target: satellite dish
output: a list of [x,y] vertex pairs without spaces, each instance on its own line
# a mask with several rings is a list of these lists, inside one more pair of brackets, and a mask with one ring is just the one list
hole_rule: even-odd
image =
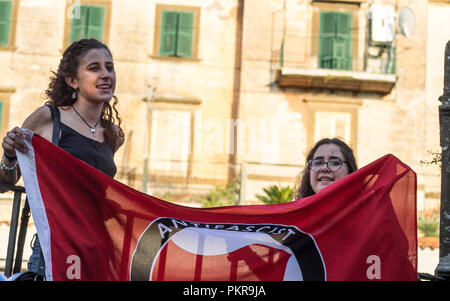
[[411,9],[407,8],[402,8],[399,13],[398,18],[398,26],[401,34],[405,36],[405,37],[409,37],[412,35],[415,25],[415,18],[413,13]]

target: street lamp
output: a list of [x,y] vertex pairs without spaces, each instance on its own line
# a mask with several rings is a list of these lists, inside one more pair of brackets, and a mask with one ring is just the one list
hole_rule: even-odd
[[439,258],[439,262],[436,268],[435,273],[438,278],[446,280],[450,280],[450,41],[448,41],[445,50],[444,77],[444,88],[443,95],[438,99],[442,102],[439,108],[440,136],[440,144],[442,148],[441,177],[441,194],[440,215]]

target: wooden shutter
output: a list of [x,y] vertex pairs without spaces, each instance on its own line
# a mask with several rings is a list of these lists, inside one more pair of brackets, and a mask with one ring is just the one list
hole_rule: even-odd
[[335,69],[350,70],[351,68],[351,27],[352,15],[349,13],[336,13],[336,36],[334,41],[333,50],[334,57],[336,61]]
[[12,1],[0,1],[0,45],[6,46],[9,45],[10,28],[11,24],[11,23]]
[[70,40],[71,43],[80,39],[85,38],[95,38],[101,41],[103,40],[104,25],[105,7],[101,6],[96,6],[80,5],[80,18],[76,18],[72,19],[71,35]]
[[351,31],[352,17],[351,13],[327,12],[321,12],[320,17],[319,55],[319,67],[321,68],[350,70],[352,61],[351,56]]
[[87,26],[89,17],[88,13],[89,9],[88,6],[82,5],[80,7],[80,18],[73,18],[72,21],[70,40],[70,43],[74,42],[86,37],[87,35]]
[[105,7],[101,6],[89,6],[88,15],[87,33],[86,37],[89,38],[94,38],[101,41],[103,40],[104,23]]
[[178,25],[177,44],[176,55],[182,57],[192,57],[192,49],[193,31],[194,17],[194,13],[190,12],[178,12]]
[[176,55],[177,44],[177,37],[178,17],[177,12],[169,11],[163,11],[162,14],[161,28],[160,49],[160,56],[172,56]]

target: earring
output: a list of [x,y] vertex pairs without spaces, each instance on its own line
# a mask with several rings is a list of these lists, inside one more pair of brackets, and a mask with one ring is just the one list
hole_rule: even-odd
[[71,98],[74,99],[78,98],[77,97],[76,91],[75,90],[72,94]]

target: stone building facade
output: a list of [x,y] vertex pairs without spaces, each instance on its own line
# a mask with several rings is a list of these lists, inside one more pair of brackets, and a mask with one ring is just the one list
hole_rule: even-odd
[[[44,102],[43,96],[51,71],[56,69],[63,51],[73,39],[86,35],[97,37],[105,42],[113,53],[118,80],[116,89],[127,142],[115,156],[119,171],[118,179],[138,189],[157,195],[185,195],[184,203],[195,194],[205,193],[212,187],[242,178],[242,203],[254,203],[254,195],[270,184],[293,185],[304,164],[306,154],[315,141],[324,136],[339,136],[353,146],[360,168],[388,153],[394,154],[417,172],[419,207],[424,208],[439,198],[440,182],[438,166],[420,163],[431,158],[427,151],[439,151],[439,132],[437,111],[442,65],[435,57],[443,54],[442,42],[448,37],[448,32],[436,31],[449,6],[448,1],[404,0],[168,0],[0,0],[1,20],[0,37],[0,64],[1,136],[12,126],[20,125],[24,118]],[[400,12],[408,21],[398,26]]]

